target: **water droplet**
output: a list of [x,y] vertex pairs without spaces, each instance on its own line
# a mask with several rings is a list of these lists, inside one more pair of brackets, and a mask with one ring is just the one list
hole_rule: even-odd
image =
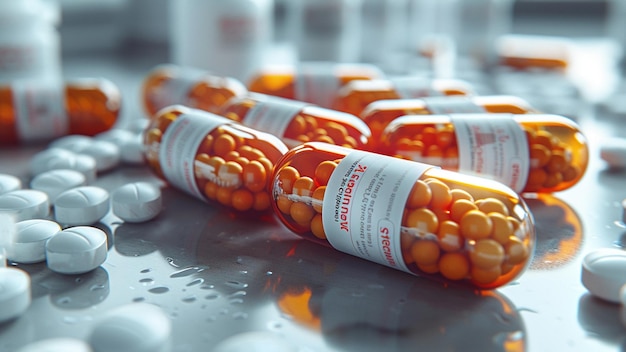
[[233,297],[231,298],[244,296],[248,293],[246,291],[240,290],[235,292],[234,292],[230,294],[229,293],[229,297]]
[[186,286],[192,286],[199,285],[204,283],[204,279],[200,278],[198,278],[188,283]]
[[196,297],[194,296],[189,296],[182,298],[182,301],[186,303],[191,303],[196,301]]
[[365,297],[365,293],[361,291],[357,292],[352,292],[351,296],[354,297],[360,298]]
[[106,288],[104,285],[95,284],[91,286],[90,286],[89,290],[93,292],[94,291],[102,290]]
[[282,328],[282,323],[277,321],[269,321],[267,325],[270,330],[278,330]]
[[172,266],[177,268],[180,267],[180,266],[174,263],[174,259],[170,257],[166,257],[165,259],[168,263],[169,264]]
[[247,275],[248,273],[248,271],[246,270],[240,270],[239,273],[243,275]]
[[272,271],[268,271],[267,270],[266,275],[269,276],[273,275],[273,272]]
[[66,296],[57,299],[56,303],[62,305],[68,304],[72,302],[71,298]]
[[614,224],[619,227],[622,228],[626,228],[626,223],[625,223],[621,221],[615,221]]
[[64,317],[63,318],[63,322],[67,324],[74,324],[78,322],[78,319],[76,317],[66,316]]
[[139,282],[145,286],[146,286],[150,285],[154,283],[154,280],[151,278],[143,278],[145,279],[140,279]]
[[208,295],[207,296],[206,294],[205,299],[210,300],[216,299],[220,296],[218,295],[220,294],[214,293]]
[[229,304],[233,305],[237,304],[241,304],[245,301],[241,298],[231,298],[233,299],[229,299]]
[[194,267],[189,267],[175,272],[171,274],[170,273],[170,278],[177,278],[189,276],[203,271],[207,268],[201,267],[196,267],[198,266]]
[[210,316],[205,320],[208,322],[213,322],[217,320],[217,317],[215,316]]
[[517,330],[519,331],[506,332],[502,332],[498,334],[493,337],[493,342],[498,346],[503,346],[523,340],[524,336],[524,332]]
[[162,294],[168,292],[169,292],[169,288],[161,286],[160,287],[156,287],[148,290],[148,292],[156,294]]
[[134,302],[141,302],[145,301],[145,298],[143,297],[137,297],[132,300]]
[[232,318],[236,320],[244,320],[248,318],[248,314],[244,312],[235,312],[237,313],[233,313]]
[[151,268],[147,268],[142,270],[141,269],[140,273],[148,273],[152,271],[152,270]]
[[78,277],[73,280],[77,283],[80,283],[84,280],[80,277]]
[[227,315],[229,311],[227,308],[222,308],[219,312],[220,315]]
[[236,281],[227,281],[226,284],[227,285],[231,287],[238,288],[245,288],[249,286],[247,285],[249,284]]
[[206,290],[214,289],[215,287],[215,285],[211,284],[205,284],[207,285],[203,285],[199,288],[201,289]]

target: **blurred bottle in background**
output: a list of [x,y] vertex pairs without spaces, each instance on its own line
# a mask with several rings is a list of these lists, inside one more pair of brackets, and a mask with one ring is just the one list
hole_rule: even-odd
[[61,78],[61,66],[60,37],[56,27],[60,21],[60,12],[58,4],[52,0],[0,0],[0,84],[5,84],[18,79],[35,79],[39,81],[56,82]]
[[361,29],[361,0],[293,0],[288,2],[287,17],[287,26],[290,39],[294,46],[298,60],[303,61],[318,61],[355,62],[359,61],[359,52]]
[[262,64],[266,58],[268,49],[273,39],[273,0],[179,0],[170,2],[171,27],[170,38],[171,61],[175,64],[208,70],[215,74],[232,77],[242,80],[246,80],[247,76]]

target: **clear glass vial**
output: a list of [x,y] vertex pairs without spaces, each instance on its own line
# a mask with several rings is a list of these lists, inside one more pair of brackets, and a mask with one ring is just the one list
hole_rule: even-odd
[[414,99],[397,99],[376,101],[368,105],[359,116],[369,127],[372,133],[370,148],[375,152],[383,131],[388,124],[394,119],[404,115],[428,115],[458,113],[504,113],[521,114],[537,112],[528,102],[521,98],[510,95],[494,95],[490,96],[455,96],[429,97]]
[[288,149],[279,139],[272,135],[252,129],[218,115],[201,110],[185,107],[181,105],[173,105],[159,111],[144,132],[145,157],[149,166],[156,174],[176,187],[204,201],[216,203],[241,212],[262,212],[269,211],[271,207],[269,191],[274,164]]
[[142,99],[146,113],[151,116],[161,109],[171,105],[180,104],[214,113],[218,113],[224,104],[233,97],[246,95],[247,90],[244,84],[235,78],[215,75],[205,70],[169,64],[164,64],[156,67],[147,74],[142,85]]
[[450,282],[464,283],[483,289],[496,288],[509,282],[521,274],[528,265],[535,246],[535,234],[532,216],[523,200],[512,190],[496,181],[465,175],[424,164],[364,151],[359,151],[323,143],[311,142],[292,149],[277,162],[272,183],[272,205],[279,219],[295,234],[347,253],[403,271]]
[[353,148],[362,149],[367,145],[371,134],[366,124],[356,116],[350,114],[316,106],[308,103],[266,95],[252,93],[243,97],[234,98],[225,105],[220,114],[230,119],[240,122],[246,126],[278,136],[287,146],[291,148],[308,141],[318,141]]
[[572,187],[583,177],[587,167],[589,156],[587,140],[576,123],[570,119],[559,115],[539,114],[453,114],[451,115],[409,115],[400,117],[392,121],[383,132],[379,149],[380,153],[439,166],[466,174],[473,174],[494,179],[510,187],[517,192],[556,192]]
[[397,99],[411,99],[438,96],[448,96],[457,95],[466,96],[475,94],[472,86],[469,82],[458,79],[433,78],[413,76],[400,77],[387,79],[361,80],[355,80],[348,83],[340,88],[332,106],[336,110],[342,111],[359,116],[370,103],[380,100]]
[[383,73],[377,66],[370,64],[323,62],[302,62],[296,65],[279,65],[265,66],[255,73],[247,83],[248,89],[253,92],[277,96],[289,99],[312,103],[326,108],[330,108],[337,92],[341,87],[350,81],[359,79],[364,80],[384,77]]
[[30,80],[17,80],[8,85],[0,86],[0,145],[12,145],[38,142],[50,140],[69,134],[78,134],[92,136],[110,129],[114,126],[118,119],[121,106],[121,94],[119,89],[115,84],[108,80],[100,78],[84,78],[67,81],[63,84],[55,84]]

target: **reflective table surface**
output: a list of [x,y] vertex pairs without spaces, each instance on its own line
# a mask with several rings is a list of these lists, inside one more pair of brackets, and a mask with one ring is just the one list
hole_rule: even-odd
[[[87,339],[98,319],[114,308],[137,301],[159,305],[172,322],[171,351],[209,351],[228,339],[240,339],[240,350],[250,350],[261,341],[266,350],[318,351],[626,351],[626,327],[622,307],[592,297],[581,283],[581,263],[584,255],[597,248],[625,248],[626,227],[622,221],[622,200],[626,198],[626,171],[612,170],[598,157],[601,144],[607,137],[626,137],[626,117],[597,104],[587,103],[576,97],[576,120],[589,140],[591,160],[584,178],[574,187],[560,193],[524,196],[536,221],[537,247],[529,269],[515,281],[496,290],[481,292],[458,288],[403,273],[300,239],[270,216],[263,219],[240,218],[234,212],[197,200],[157,179],[145,166],[126,165],[98,176],[95,185],[111,190],[131,181],[146,180],[162,186],[164,209],[153,221],[139,224],[125,223],[110,213],[96,225],[107,233],[109,246],[107,261],[94,271],[81,275],[60,275],[49,270],[44,263],[15,265],[31,274],[33,304],[20,318],[0,325],[0,351],[12,351],[31,342],[54,337]],[[87,56],[64,60],[66,76],[104,76],[119,85],[124,94],[123,123],[143,117],[139,101],[139,85],[148,70],[167,59],[158,55],[135,54],[129,57]],[[0,172],[16,175],[29,184],[29,158],[46,145],[0,149]]]

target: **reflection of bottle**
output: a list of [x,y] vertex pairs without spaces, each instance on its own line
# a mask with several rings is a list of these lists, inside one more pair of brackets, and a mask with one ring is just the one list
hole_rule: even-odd
[[523,272],[529,261],[534,245],[533,221],[524,202],[510,189],[497,182],[446,171],[429,165],[331,145],[326,143],[310,142],[290,150],[276,163],[272,188],[273,207],[281,221],[293,232],[303,237],[346,253],[403,271],[436,279],[467,283],[482,288],[494,288],[509,282]]
[[180,189],[200,199],[218,203],[239,211],[253,211],[262,212],[270,209],[269,186],[274,163],[288,149],[279,139],[270,134],[251,129],[226,118],[202,110],[192,109],[177,104],[159,111],[144,132],[145,157],[156,174]]
[[30,80],[17,80],[10,85],[0,86],[0,104],[6,108],[0,109],[0,145],[8,145],[48,140],[69,134],[79,134],[92,136],[110,129],[117,121],[121,105],[121,95],[117,86],[105,79],[87,78],[67,81],[64,85]]
[[293,42],[296,46],[299,61],[359,62],[359,42],[361,22],[360,17],[361,0],[294,0],[289,3],[290,7],[288,19]]
[[184,66],[189,66],[209,70],[217,75],[228,76],[243,80],[257,67],[262,64],[273,35],[273,0],[178,0],[171,2],[172,7],[171,30],[172,62]]
[[536,114],[452,114],[450,115],[406,115],[393,120],[383,131],[378,149],[381,153],[440,166],[451,170],[493,178],[510,187],[517,192],[552,192],[564,190],[576,184],[586,172],[589,154],[587,142],[578,125],[569,119],[558,115]]
[[60,12],[56,2],[39,0],[0,0],[0,83],[7,83],[17,79],[31,79],[56,81],[61,79],[60,44],[60,37],[55,28],[60,19]]

